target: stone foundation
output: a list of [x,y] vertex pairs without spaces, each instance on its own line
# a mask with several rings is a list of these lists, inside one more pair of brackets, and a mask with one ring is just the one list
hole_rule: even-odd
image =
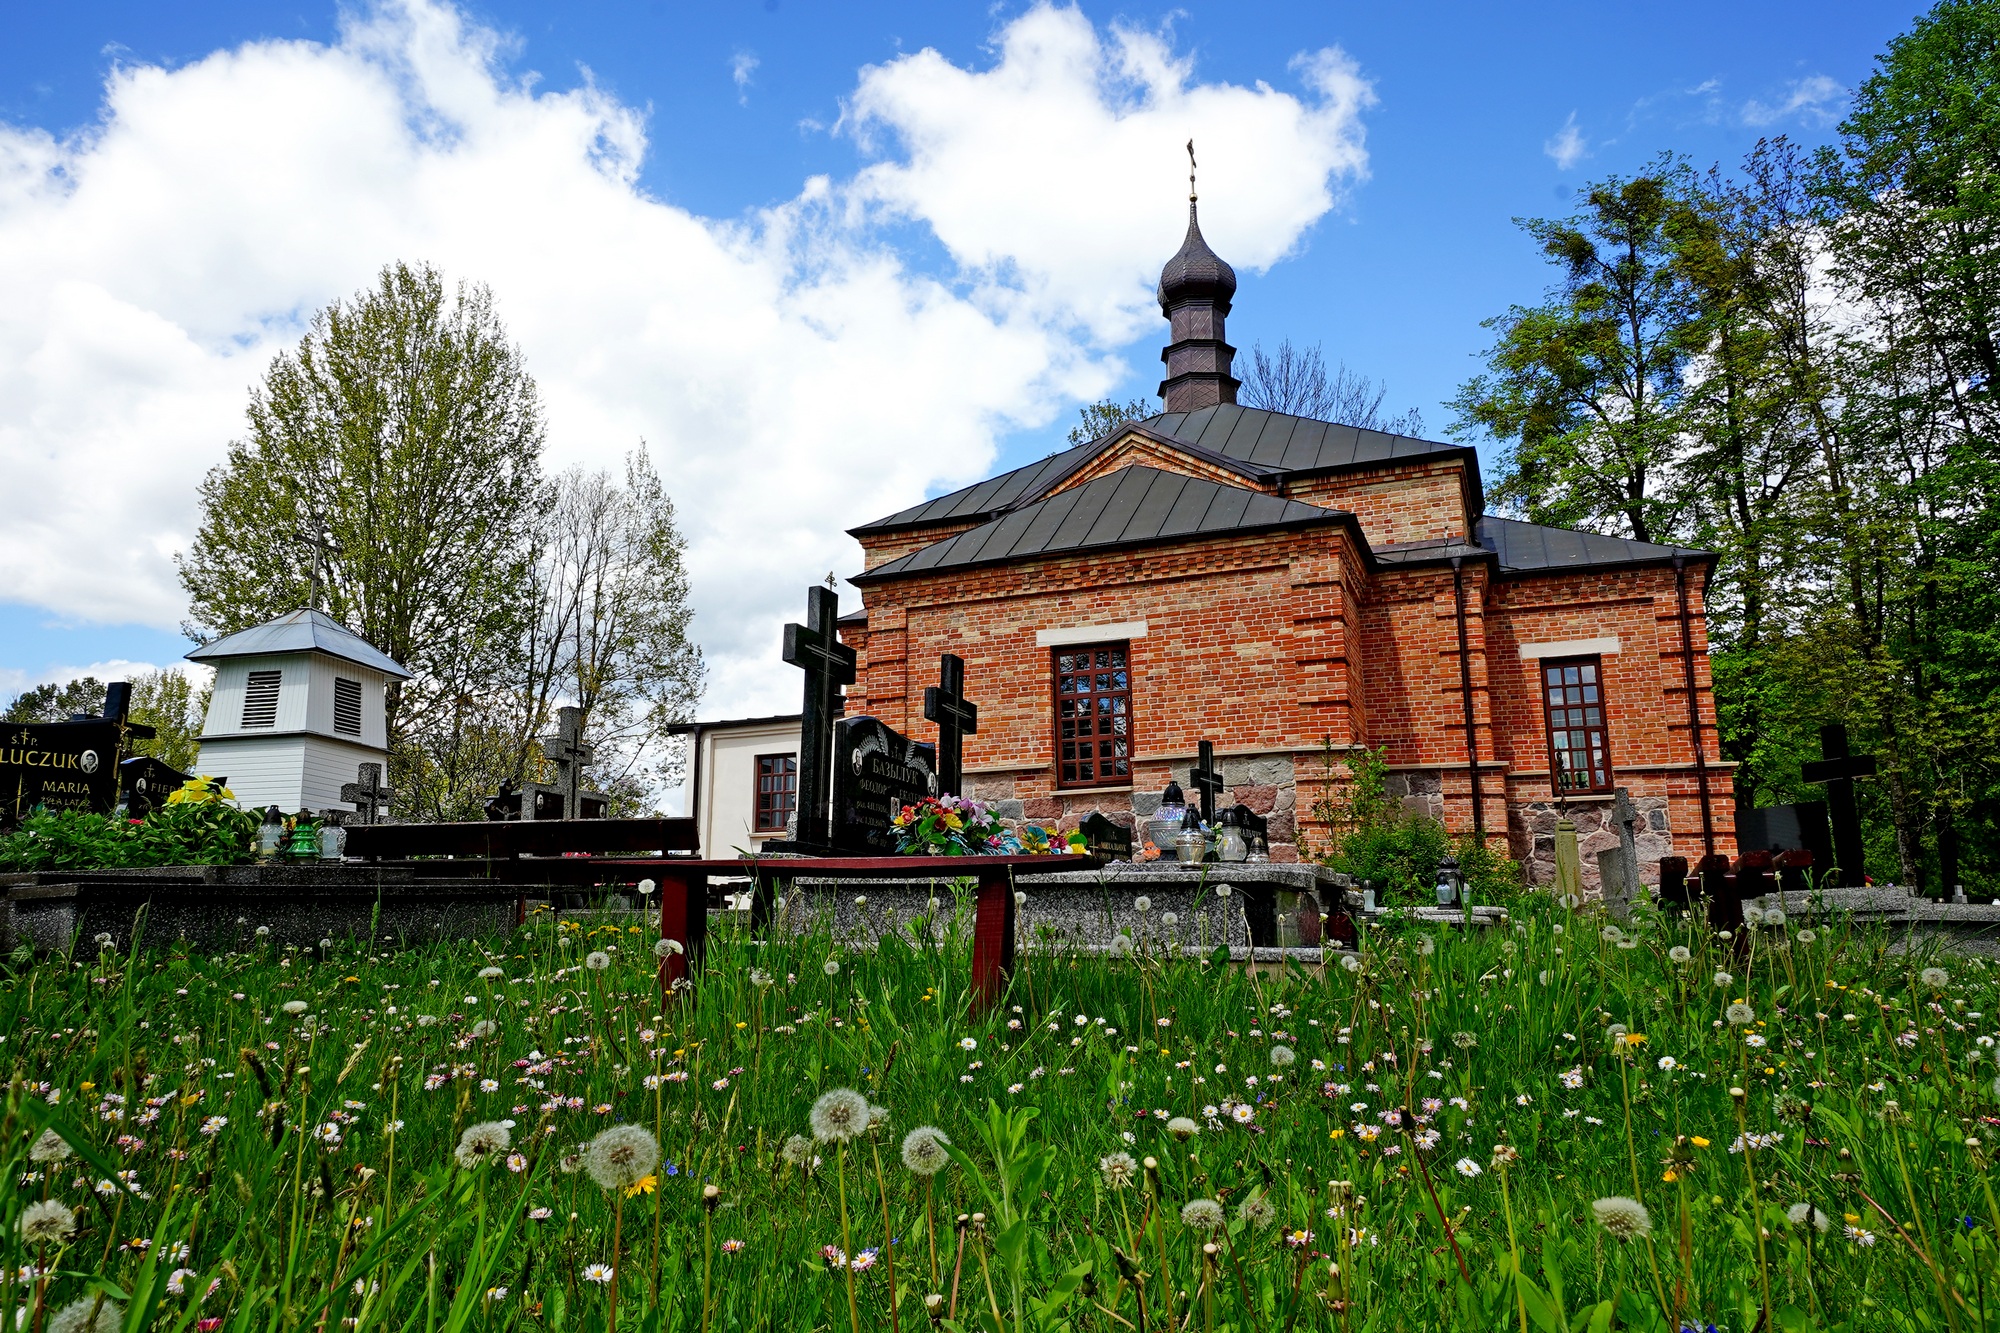
[[[1509,801],[1509,853],[1522,863],[1529,884],[1551,884],[1555,877],[1555,836],[1557,823],[1564,815],[1564,807],[1552,797],[1526,802]],[[1576,828],[1583,882],[1587,893],[1594,895],[1601,891],[1597,854],[1618,847],[1618,835],[1611,815],[1612,803],[1605,799],[1568,802],[1567,815]],[[1668,797],[1633,793],[1632,803],[1641,818],[1634,835],[1641,882],[1658,887],[1660,858],[1675,854],[1668,817]]]

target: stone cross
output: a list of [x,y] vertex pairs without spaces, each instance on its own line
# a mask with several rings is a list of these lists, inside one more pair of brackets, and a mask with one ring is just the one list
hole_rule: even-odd
[[563,707],[558,710],[558,736],[542,739],[543,754],[555,763],[558,775],[556,785],[564,800],[562,818],[574,819],[579,817],[583,769],[594,760],[594,748],[581,742],[582,710],[575,707]]
[[838,598],[832,589],[816,586],[809,590],[806,623],[785,625],[782,660],[803,670],[804,681],[798,778],[797,842],[822,847],[828,843],[833,733],[842,687],[856,682],[856,650],[840,642],[837,634]]
[[947,653],[941,655],[939,685],[924,689],[923,717],[937,724],[939,730],[937,774],[941,789],[953,795],[962,795],[963,758],[962,754],[963,736],[977,733],[978,706],[964,698],[964,661],[958,655]]
[[1855,800],[1854,778],[1875,775],[1878,763],[1873,755],[1851,756],[1845,724],[1835,723],[1821,727],[1822,760],[1802,764],[1801,775],[1804,782],[1825,784],[1830,831],[1841,887],[1860,887],[1864,881],[1864,858],[1862,832]]
[[1190,774],[1190,782],[1199,792],[1202,821],[1206,824],[1213,824],[1216,799],[1224,788],[1223,774],[1215,767],[1212,742],[1203,739],[1198,745],[1198,757],[1197,764]]
[[342,785],[339,798],[355,806],[357,823],[370,825],[381,823],[386,816],[387,808],[394,795],[393,791],[382,782],[382,766],[379,762],[359,763],[357,772],[358,782]]
[[1627,898],[1638,891],[1640,880],[1635,828],[1641,817],[1631,801],[1628,787],[1616,787],[1611,812],[1618,840],[1618,857],[1623,891]]

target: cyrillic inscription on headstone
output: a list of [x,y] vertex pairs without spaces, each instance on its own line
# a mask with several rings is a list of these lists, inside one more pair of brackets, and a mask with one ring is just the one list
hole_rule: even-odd
[[887,855],[897,850],[893,821],[902,808],[939,793],[935,747],[904,736],[873,717],[842,718],[835,726],[833,763],[832,842],[837,849],[858,854]]

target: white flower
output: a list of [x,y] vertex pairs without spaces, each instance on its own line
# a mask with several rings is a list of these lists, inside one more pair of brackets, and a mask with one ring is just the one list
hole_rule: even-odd
[[583,1151],[584,1167],[596,1183],[605,1190],[623,1190],[631,1188],[653,1172],[660,1159],[659,1143],[649,1131],[639,1125],[623,1124],[609,1127],[598,1134]]
[[1152,906],[1151,900],[1148,896],[1142,895],[1135,898],[1133,905],[1136,911],[1143,913],[1149,912]]
[[927,1177],[934,1176],[948,1164],[949,1157],[946,1151],[950,1141],[941,1131],[925,1124],[914,1129],[904,1138],[901,1150],[901,1157],[906,1168],[916,1175]]
[[809,1121],[814,1135],[819,1141],[841,1143],[857,1137],[867,1129],[871,1119],[871,1112],[867,1100],[857,1092],[844,1088],[830,1091],[819,1098],[811,1109]]
[[592,951],[585,957],[584,964],[587,969],[593,971],[600,971],[607,970],[611,965],[611,959],[607,952],[600,951]]
[[1652,1230],[1652,1223],[1649,1212],[1639,1201],[1625,1196],[1608,1196],[1595,1201],[1592,1206],[1594,1216],[1604,1230],[1622,1243],[1649,1236]]
[[582,1273],[582,1277],[586,1281],[598,1284],[606,1284],[610,1282],[613,1276],[613,1269],[601,1263],[593,1263],[586,1266]]
[[1713,983],[1718,988],[1728,988],[1733,982],[1733,975],[1723,971],[1718,971],[1714,974]]
[[1249,1124],[1254,1120],[1255,1108],[1248,1103],[1240,1103],[1231,1108],[1230,1115],[1240,1124]]
[[1657,1062],[1657,1067],[1663,1071],[1670,1071],[1679,1067],[1678,1061],[1670,1055],[1662,1055]]
[[483,1165],[506,1152],[511,1144],[511,1135],[507,1126],[499,1122],[483,1122],[468,1127],[463,1133],[455,1151],[455,1156],[460,1166],[468,1169]]
[[1460,1159],[1454,1164],[1454,1168],[1461,1176],[1471,1179],[1483,1174],[1483,1168],[1475,1161],[1469,1157]]
[[854,905],[858,908],[865,908],[868,902],[866,895],[857,895],[854,899]]
[[1180,1216],[1182,1223],[1190,1229],[1211,1233],[1219,1230],[1226,1224],[1226,1215],[1221,1204],[1211,1199],[1202,1198],[1191,1201],[1182,1207]]
[[1295,1063],[1296,1053],[1291,1047],[1281,1044],[1272,1046],[1269,1055],[1272,1065],[1278,1068],[1286,1068]]
[[828,977],[832,977],[838,974],[840,970],[839,960],[829,957],[822,966],[823,973]]
[[1129,1187],[1137,1175],[1137,1162],[1127,1153],[1120,1151],[1101,1158],[1098,1165],[1106,1185],[1114,1189]]
[[977,1049],[978,1043],[977,1039],[969,1036],[960,1039],[958,1043],[959,1048],[966,1051],[972,1051]]

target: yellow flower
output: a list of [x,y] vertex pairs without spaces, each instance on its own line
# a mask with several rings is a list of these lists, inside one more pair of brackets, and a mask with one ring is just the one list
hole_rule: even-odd
[[1625,1035],[1623,1039],[1627,1044],[1635,1046],[1645,1045],[1647,1039],[1644,1033],[1630,1032]]
[[738,1021],[735,1025],[738,1030],[742,1029],[747,1026],[747,1022],[743,1021]]
[[1329,1136],[1330,1139],[1338,1139],[1344,1136],[1344,1130],[1337,1127],[1330,1131]]
[[955,812],[947,812],[944,816],[942,821],[947,828],[955,831],[963,828],[963,819]]
[[1858,1214],[1851,1212],[1845,1212],[1843,1215],[1845,1222],[1851,1225],[1857,1225],[1861,1219]]
[[642,1193],[651,1194],[655,1191],[658,1182],[656,1174],[648,1174],[636,1182],[625,1190],[625,1197],[630,1198]]
[[95,1082],[89,1081],[81,1082],[79,1086],[80,1091],[87,1092],[93,1090],[96,1086]]
[[1697,1148],[1705,1149],[1710,1146],[1711,1141],[1706,1138],[1699,1136],[1693,1136],[1689,1141]]
[[1669,1183],[1677,1181],[1680,1176],[1670,1167],[1663,1172],[1662,1180]]

